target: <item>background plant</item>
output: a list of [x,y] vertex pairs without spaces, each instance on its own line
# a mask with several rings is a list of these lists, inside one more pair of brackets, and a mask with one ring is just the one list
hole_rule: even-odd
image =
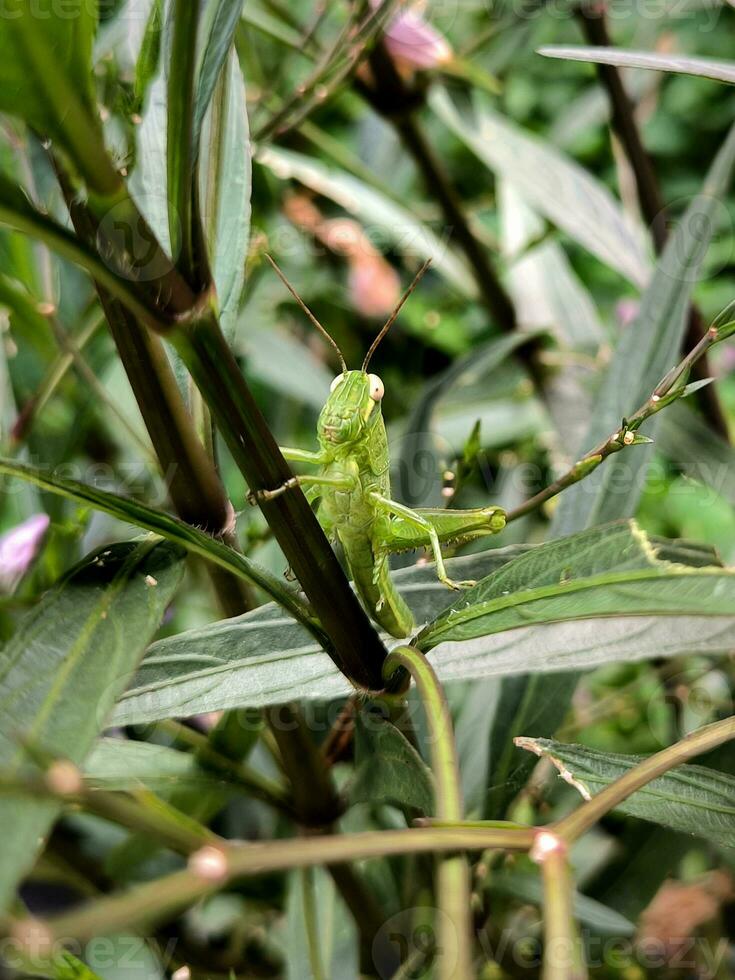
[[[734,643],[732,408],[732,124],[727,7],[660,11],[505,5],[300,4],[232,0],[48,3],[7,0],[0,21],[0,183],[2,447],[0,815],[5,830],[0,862],[4,962],[12,972],[42,976],[200,975],[283,976],[643,976],[680,969],[727,977],[732,820],[731,653]],[[429,257],[433,266],[374,363],[385,382],[395,490],[408,505],[505,506],[511,519],[505,534],[450,559],[453,577],[481,580],[456,600],[412,554],[394,575],[421,628],[409,645],[390,652],[368,621],[300,491],[250,509],[246,492],[278,486],[290,475],[275,441],[308,448],[333,374],[329,352],[263,260],[270,250],[355,364],[411,275]],[[686,893],[690,917],[671,920]]]

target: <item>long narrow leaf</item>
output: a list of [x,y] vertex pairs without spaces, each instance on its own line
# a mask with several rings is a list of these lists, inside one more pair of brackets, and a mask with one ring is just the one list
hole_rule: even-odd
[[[694,615],[726,617],[735,609],[735,571],[714,565],[697,568],[661,558],[660,547],[632,522],[598,528],[549,543],[507,565],[471,589],[418,635],[416,645],[426,653],[441,643],[468,644],[488,636],[537,623],[541,625],[599,617],[676,616]],[[668,553],[676,560],[677,550]]]
[[[694,198],[667,245],[643,299],[638,319],[623,335],[598,394],[594,413],[580,452],[587,451],[619,427],[623,417],[645,402],[660,379],[678,360],[686,323],[691,293],[697,281],[707,247],[715,231],[717,209],[730,184],[735,163],[735,125],[713,163],[700,194]],[[595,524],[632,515],[640,499],[651,454],[650,449],[638,448],[634,452],[624,453],[608,461],[590,477],[564,493],[553,523],[552,533],[562,536]]]
[[[115,545],[86,559],[21,622],[16,632],[0,652],[0,680],[3,686],[0,719],[0,767],[7,776],[28,769],[38,772],[32,760],[40,753],[66,757],[78,764],[83,761],[158,626],[180,580],[183,567],[181,550],[168,545],[147,542]],[[0,799],[0,820],[4,837],[0,857],[0,908],[6,908],[20,879],[27,873],[59,809],[54,802],[6,796]]]
[[[686,764],[656,779],[621,803],[616,811],[641,818],[681,832],[703,837],[728,847],[735,847],[735,777],[700,765]],[[603,752],[580,745],[566,744],[547,739],[531,739],[521,741],[521,746],[552,760],[564,778],[591,796],[627,772],[642,761],[643,757]]]
[[109,514],[118,519],[154,533],[256,584],[277,601],[298,620],[314,628],[313,622],[302,602],[273,575],[253,561],[230,548],[214,537],[161,511],[151,508],[132,499],[64,478],[9,460],[0,459],[0,474],[21,479],[41,488]]
[[430,97],[431,106],[439,117],[472,152],[497,175],[511,180],[532,206],[603,262],[615,269],[637,286],[644,286],[650,276],[650,262],[641,244],[640,236],[635,234],[618,204],[607,189],[575,162],[535,136],[526,133],[483,104],[478,103],[472,119],[465,119],[459,113],[444,90],[434,89]]
[[[513,591],[527,598],[525,608],[518,602],[511,608],[490,609],[459,606],[442,614],[454,597],[437,581],[432,566],[407,568],[395,573],[395,582],[420,624],[435,619],[418,637],[424,650],[440,645],[430,656],[441,681],[512,675],[527,672],[547,673],[693,652],[724,653],[735,643],[735,574],[714,565],[700,567],[708,552],[644,537],[638,529],[625,525],[534,548],[496,550],[447,561],[450,576],[487,578],[473,591],[499,589],[501,605]],[[345,696],[352,689],[303,628],[287,619],[272,604],[240,617],[160,641],[151,648],[133,684],[118,705],[116,721],[125,724],[233,707],[277,704],[288,698],[325,700]],[[640,584],[642,571],[655,581],[664,597],[653,595],[649,580]],[[568,595],[566,578],[588,587]],[[651,556],[663,550],[676,564]],[[548,703],[550,684],[547,676],[543,681]],[[473,631],[475,639],[456,639]],[[677,599],[665,598],[669,588]]]
[[560,46],[552,45],[540,48],[538,53],[546,57],[577,61],[612,65],[625,68],[638,68],[691,75],[706,78],[735,85],[735,66],[732,62],[670,54],[626,50],[610,47],[588,46]]

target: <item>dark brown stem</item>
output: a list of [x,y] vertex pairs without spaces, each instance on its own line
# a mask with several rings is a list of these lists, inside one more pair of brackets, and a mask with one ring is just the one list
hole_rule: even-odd
[[[316,743],[297,705],[288,704],[265,710],[269,726],[277,744],[283,769],[291,784],[292,804],[297,821],[308,830],[324,833],[334,832],[333,826],[343,810],[343,805],[334,788],[328,763]],[[332,864],[327,867],[358,928],[363,972],[367,972],[374,966],[372,952],[373,942],[384,921],[381,909],[356,870],[348,864]]]
[[513,331],[516,321],[514,305],[501,283],[485,249],[474,234],[466,218],[461,199],[444,167],[424,133],[415,113],[423,103],[423,93],[410,89],[399,75],[391,58],[382,43],[377,43],[371,52],[369,62],[373,77],[370,84],[364,82],[360,83],[361,90],[375,110],[390,120],[421,173],[427,188],[441,205],[449,234],[463,250],[474,275],[481,298],[493,319],[503,331]]
[[284,704],[266,709],[266,718],[277,745],[283,769],[291,784],[292,805],[298,821],[305,828],[320,829],[333,824],[341,814],[342,805],[334,789],[329,771],[297,704]]
[[[222,536],[230,546],[236,547],[237,543],[231,528],[232,510],[215,468],[198,438],[178,387],[171,366],[160,339],[145,327],[111,295],[95,283],[102,307],[156,454],[173,505],[179,517],[186,522]],[[249,588],[241,579],[223,569],[207,564],[218,600],[225,615],[234,616],[242,614],[254,605]],[[57,175],[77,234],[88,240],[94,240],[95,220],[77,198],[65,173],[57,165]]]
[[[649,227],[656,253],[660,254],[665,246],[668,236],[666,208],[652,161],[643,144],[635,117],[634,105],[626,91],[618,67],[599,63],[596,68],[600,82],[608,97],[611,113],[611,126],[622,147],[633,173],[640,210]],[[593,46],[611,47],[611,39],[608,31],[604,5],[590,6],[583,3],[576,12],[587,42]],[[728,424],[714,386],[707,386],[697,393],[699,404],[715,430],[729,441]],[[699,311],[691,305],[685,347],[694,347],[704,334],[705,328]],[[694,376],[697,380],[712,376],[708,361],[705,357],[696,366]]]
[[[598,76],[610,103],[612,129],[620,141],[635,177],[636,190],[641,212],[649,227],[656,252],[660,254],[666,242],[667,234],[665,207],[652,161],[643,144],[635,117],[634,105],[626,91],[617,67],[608,65],[597,65]],[[608,32],[604,11],[598,7],[591,9],[583,4],[578,10],[578,17],[585,37],[591,45],[609,46],[611,42]]]

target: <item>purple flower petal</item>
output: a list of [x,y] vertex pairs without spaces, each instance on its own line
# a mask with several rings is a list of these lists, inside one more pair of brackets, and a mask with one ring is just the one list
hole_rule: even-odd
[[0,591],[7,592],[13,591],[37,555],[41,541],[51,522],[46,514],[37,514],[10,530],[0,537]]

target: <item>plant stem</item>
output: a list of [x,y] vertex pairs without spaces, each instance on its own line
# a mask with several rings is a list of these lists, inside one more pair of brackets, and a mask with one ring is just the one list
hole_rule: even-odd
[[201,0],[175,0],[172,19],[171,56],[167,90],[167,162],[169,209],[169,229],[173,256],[186,279],[195,289],[203,286],[195,247],[195,229],[198,223],[195,207],[194,182],[196,177],[194,135],[194,90],[196,74],[196,49]]
[[[161,340],[138,322],[137,318],[96,280],[97,292],[114,341],[151,440],[175,510],[184,522],[220,535],[228,546],[237,551],[237,538],[230,526],[232,510],[213,462],[197,436],[192,418],[188,412]],[[217,598],[225,615],[237,616],[253,607],[254,601],[249,589],[239,576],[217,565],[209,565],[210,575]],[[91,243],[96,237],[96,219],[76,198],[68,177],[56,161],[57,176],[77,235]]]
[[473,271],[479,293],[490,315],[503,331],[515,330],[516,318],[514,305],[501,283],[490,261],[486,251],[472,231],[466,217],[461,199],[435,151],[426,137],[415,113],[423,103],[423,94],[410,90],[397,71],[391,57],[382,43],[377,43],[371,53],[369,61],[373,77],[372,84],[362,83],[359,88],[372,107],[392,123],[419,170],[429,191],[440,203],[449,233],[462,248]]
[[8,779],[0,775],[0,793],[54,799],[62,805],[81,807],[87,811],[134,832],[149,836],[177,853],[189,855],[206,844],[216,843],[221,840],[217,835],[190,817],[185,815],[150,793],[140,794],[115,793],[95,789],[83,780],[79,773],[80,785],[77,791],[70,794],[54,792],[53,788],[46,780],[15,777]]
[[313,868],[304,868],[299,872],[300,878],[303,911],[307,941],[308,956],[313,980],[328,980],[322,960],[321,939],[316,898],[316,885]]
[[713,346],[720,341],[722,328],[714,324],[680,363],[661,380],[648,400],[626,419],[622,420],[621,427],[579,460],[563,475],[506,515],[506,523],[516,520],[541,506],[564,490],[582,480],[597,468],[608,457],[630,446],[651,441],[635,435],[641,424],[672,402],[688,393],[683,385],[677,387],[678,383],[707,352]]
[[215,749],[206,736],[176,721],[168,720],[158,723],[156,727],[179,743],[195,751],[197,758],[211,770],[224,775],[229,780],[238,784],[251,795],[289,817],[294,818],[293,805],[284,786],[262,774],[244,763],[235,761]]
[[[428,660],[414,647],[402,646],[391,651],[385,663],[384,673],[387,684],[396,670],[401,668],[410,672],[416,683],[427,718],[432,766],[436,784],[436,818],[441,821],[463,821],[463,807],[460,774],[449,708],[442,688]],[[436,890],[438,905],[437,941],[438,973],[441,980],[466,980],[472,976],[472,927],[470,911],[470,876],[467,858],[463,854],[442,859],[438,867]]]
[[[610,104],[612,129],[618,138],[632,170],[640,210],[649,228],[656,253],[662,252],[668,238],[667,213],[657,176],[650,157],[643,144],[635,116],[634,106],[626,91],[618,68],[612,65],[596,64],[596,70],[601,84],[607,95]],[[604,5],[596,4],[593,8],[583,2],[576,10],[585,37],[592,46],[611,47]],[[699,392],[700,404],[716,431],[729,441],[728,424],[715,389],[709,386]],[[695,306],[690,305],[686,346],[693,347],[701,338],[704,331],[701,315]],[[711,373],[705,357],[693,375],[698,379],[709,377]]]
[[340,815],[343,807],[334,789],[330,774],[306,724],[298,705],[287,704],[266,709],[266,718],[277,745],[281,763],[290,781],[291,798],[296,819],[304,827],[318,828],[331,825]]
[[322,864],[342,863],[409,853],[448,853],[459,850],[480,850],[495,848],[524,851],[529,849],[533,841],[532,831],[499,831],[456,828],[425,828],[332,835],[254,843],[230,844],[223,848],[227,863],[227,877],[217,882],[206,880],[187,869],[132,888],[124,893],[104,898],[75,911],[51,919],[46,922],[53,935],[86,939],[120,929],[133,929],[149,922],[161,922],[241,877]]
[[23,408],[14,425],[11,435],[11,444],[14,449],[28,438],[36,419],[51,399],[74,363],[76,355],[80,355],[104,323],[104,319],[96,304],[94,310],[86,316],[80,330],[73,338],[74,350],[67,346],[61,350],[58,357],[48,370],[36,394]]
[[602,790],[572,813],[554,824],[553,829],[558,836],[569,842],[573,842],[593,826],[600,818],[613,809],[636,791],[670,770],[692,758],[735,738],[735,716],[709,725],[688,735],[673,745],[649,757]]
[[587,974],[573,912],[573,884],[565,842],[549,831],[540,830],[530,856],[540,865],[543,885],[544,954],[542,974],[542,980],[585,980]]

